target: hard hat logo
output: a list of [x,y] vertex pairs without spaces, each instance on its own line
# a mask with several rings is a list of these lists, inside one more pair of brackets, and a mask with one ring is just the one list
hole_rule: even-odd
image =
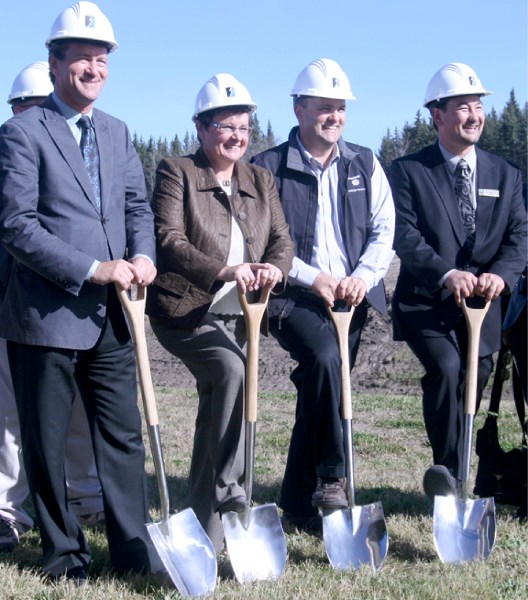
[[227,87],[226,90],[226,95],[228,98],[236,96],[235,89],[234,87]]
[[85,27],[95,29],[95,17],[93,16],[86,15],[85,18]]
[[471,76],[469,76],[469,82],[471,86],[475,86],[477,85],[475,79]]
[[332,80],[333,88],[340,87],[340,82],[339,78],[334,77]]

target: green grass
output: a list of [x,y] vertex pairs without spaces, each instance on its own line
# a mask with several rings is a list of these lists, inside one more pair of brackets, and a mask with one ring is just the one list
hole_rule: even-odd
[[[423,472],[431,462],[431,453],[423,428],[420,399],[412,396],[385,396],[374,394],[353,397],[357,500],[359,505],[381,500],[385,512],[390,542],[387,559],[382,569],[374,575],[367,567],[355,572],[336,573],[329,564],[322,540],[303,534],[287,535],[288,561],[284,574],[278,581],[241,585],[233,578],[228,557],[219,556],[219,577],[213,599],[275,600],[396,599],[444,600],[459,597],[465,600],[517,599],[528,596],[528,526],[515,522],[513,507],[497,506],[497,545],[488,560],[464,565],[443,565],[435,554],[432,533],[431,505],[422,492],[421,483]],[[105,536],[91,532],[87,533],[93,555],[90,585],[78,590],[65,583],[51,585],[43,582],[39,575],[40,553],[38,533],[33,531],[22,536],[20,546],[11,554],[0,555],[0,597],[6,600],[59,600],[63,599],[112,600],[148,598],[154,600],[172,600],[180,597],[175,588],[152,578],[135,576],[127,579],[116,579],[109,568]],[[257,425],[254,499],[258,503],[277,502],[294,412],[294,395],[265,393],[259,396],[259,421]],[[184,509],[185,484],[189,466],[197,401],[194,390],[174,390],[165,388],[156,390],[172,509]],[[511,401],[504,401],[501,407],[500,435],[503,446],[514,447],[520,442],[520,427]],[[148,459],[147,466],[152,502],[152,517],[158,519],[158,501],[152,461]],[[476,420],[476,429],[482,426],[484,417],[479,415]]]

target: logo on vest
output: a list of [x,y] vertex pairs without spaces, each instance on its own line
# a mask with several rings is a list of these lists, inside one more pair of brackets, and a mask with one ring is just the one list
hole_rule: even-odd
[[361,175],[357,174],[359,175],[352,176],[347,178],[347,184],[348,182],[347,188],[349,193],[354,193],[358,192],[365,191],[365,187],[360,187],[361,183]]

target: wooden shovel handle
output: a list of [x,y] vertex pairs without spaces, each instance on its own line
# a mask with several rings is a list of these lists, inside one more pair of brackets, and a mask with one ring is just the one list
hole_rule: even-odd
[[335,327],[338,341],[339,351],[341,359],[341,373],[342,395],[341,403],[342,419],[347,420],[352,420],[352,406],[350,376],[349,345],[348,341],[350,325],[355,310],[353,306],[346,312],[334,312],[331,307],[327,306],[327,312]]
[[135,343],[140,388],[142,397],[147,425],[152,426],[159,426],[159,421],[149,361],[145,330],[145,308],[147,289],[143,286],[137,286],[137,296],[135,300],[130,299],[128,292],[116,284],[118,296],[128,318],[134,343]]
[[478,369],[480,333],[482,324],[490,306],[490,302],[486,301],[485,305],[481,308],[470,308],[463,298],[461,307],[465,317],[468,330],[468,346],[466,372],[466,384],[464,410],[465,415],[475,415],[476,409]]
[[246,325],[247,345],[246,374],[245,413],[246,422],[251,423],[256,422],[257,416],[258,363],[260,327],[263,316],[266,310],[270,294],[270,288],[266,286],[262,289],[259,301],[250,304],[247,300],[246,295],[238,292],[240,304],[243,312]]

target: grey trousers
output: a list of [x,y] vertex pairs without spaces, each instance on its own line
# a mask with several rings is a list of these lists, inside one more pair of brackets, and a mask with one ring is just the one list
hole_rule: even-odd
[[200,522],[212,541],[216,551],[222,551],[224,542],[224,534],[220,515],[217,511],[219,506],[231,497],[244,495],[244,406],[245,356],[242,351],[245,341],[245,333],[242,316],[225,319],[208,313],[199,327],[193,330],[186,330],[174,327],[168,322],[150,318],[152,329],[161,345],[172,354],[180,358],[196,379],[199,403],[195,429],[188,493],[188,504],[195,512]]

